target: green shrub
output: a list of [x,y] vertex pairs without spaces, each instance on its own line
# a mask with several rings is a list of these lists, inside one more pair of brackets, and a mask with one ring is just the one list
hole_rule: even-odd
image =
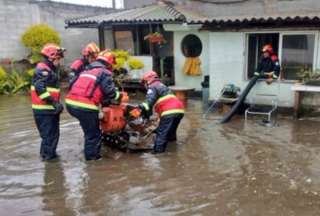
[[113,69],[119,70],[124,67],[126,62],[125,58],[121,57],[116,57],[116,64],[113,65]]
[[5,76],[1,76],[0,83],[0,94],[15,94],[23,90],[27,90],[29,88],[30,84],[30,78],[29,80],[24,76],[26,75],[21,74],[14,69],[9,73],[6,73],[1,67],[0,70],[1,71],[0,73]]
[[0,81],[5,79],[7,75],[5,70],[0,66]]
[[34,74],[35,70],[35,68],[32,68],[26,71],[27,76],[32,78]]
[[31,52],[31,56],[30,56],[29,60],[31,64],[35,64],[41,61],[43,58],[41,54],[37,52]]
[[61,39],[59,34],[57,31],[45,24],[36,24],[38,25],[34,25],[27,29],[21,37],[21,42],[22,40],[23,45],[31,50],[30,58],[29,59],[30,63],[34,64],[40,61],[41,61],[42,57],[40,53],[41,50],[44,45],[48,43],[54,43],[58,45],[62,44],[61,43]]
[[130,58],[128,61],[128,65],[131,70],[137,69],[141,69],[144,68],[144,63],[140,60],[136,58]]
[[113,50],[112,52],[115,56],[117,58],[122,58],[126,61],[128,60],[129,56],[129,52],[125,50]]
[[61,43],[61,39],[59,34],[57,31],[45,24],[38,24],[32,26],[25,31],[21,38],[23,45],[30,49],[31,49],[31,51],[39,53],[44,45],[48,43],[54,43],[58,45],[62,44]]

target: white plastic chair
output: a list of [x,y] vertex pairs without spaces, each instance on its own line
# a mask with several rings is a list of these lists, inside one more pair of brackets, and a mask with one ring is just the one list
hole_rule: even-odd
[[257,92],[249,101],[250,105],[250,107],[246,109],[245,114],[245,119],[247,122],[248,116],[249,115],[258,115],[267,116],[267,119],[270,123],[272,118],[273,113],[275,113],[278,107],[278,96],[280,83],[277,81],[271,85],[278,85],[277,89],[277,93],[272,93],[274,92],[268,93],[261,93]]

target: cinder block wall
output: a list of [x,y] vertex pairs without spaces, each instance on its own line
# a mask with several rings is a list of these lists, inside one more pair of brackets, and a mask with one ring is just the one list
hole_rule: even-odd
[[0,0],[0,27],[1,31],[0,36],[0,59],[9,58],[20,59],[26,55],[27,51],[22,45],[20,41],[20,36],[28,26],[35,23],[39,23],[39,10],[37,10],[37,6],[29,4],[28,1],[20,0]]
[[65,19],[76,17],[83,17],[107,13],[114,10],[100,7],[82,6],[78,5],[45,1],[41,2],[24,0],[0,0],[0,29],[2,30],[0,36],[0,59],[12,59],[19,60],[25,57],[29,52],[21,43],[20,38],[23,32],[31,25],[39,23],[45,23],[57,30],[60,34],[62,38],[62,44],[68,51],[65,60],[65,64],[69,64],[71,61],[79,56],[82,48],[87,43],[93,41],[98,42],[98,33],[96,29],[65,29]]

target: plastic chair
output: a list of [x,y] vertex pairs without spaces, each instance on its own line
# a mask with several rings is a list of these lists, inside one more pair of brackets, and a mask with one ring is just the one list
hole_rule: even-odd
[[[247,122],[248,116],[249,115],[258,115],[267,116],[267,119],[270,123],[272,118],[273,113],[277,110],[278,106],[278,93],[273,93],[268,94],[262,93],[256,93],[254,97],[250,100],[249,99],[250,105],[250,107],[246,109],[245,114],[245,119]],[[279,93],[279,82],[275,82],[277,83],[273,83],[278,85],[278,91]]]

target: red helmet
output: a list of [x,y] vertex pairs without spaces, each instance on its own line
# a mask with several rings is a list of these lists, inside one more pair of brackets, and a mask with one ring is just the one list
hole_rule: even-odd
[[262,49],[262,52],[266,52],[273,53],[273,48],[271,44],[266,44],[268,45],[264,45]]
[[97,60],[101,60],[107,63],[107,64],[112,65],[116,63],[115,59],[115,55],[113,54],[108,50],[105,50],[103,51],[98,54]]
[[52,44],[47,44],[42,48],[41,53],[44,56],[51,59],[62,58],[64,57],[63,52],[64,54],[65,49],[58,46],[59,45],[54,44],[50,43]]
[[159,79],[159,78],[158,74],[154,71],[149,71],[145,73],[142,78],[142,82],[149,84],[158,79]]
[[82,55],[85,56],[90,56],[88,55],[97,56],[99,54],[100,50],[98,46],[97,47],[96,43],[92,42],[88,44],[87,45],[82,51]]

